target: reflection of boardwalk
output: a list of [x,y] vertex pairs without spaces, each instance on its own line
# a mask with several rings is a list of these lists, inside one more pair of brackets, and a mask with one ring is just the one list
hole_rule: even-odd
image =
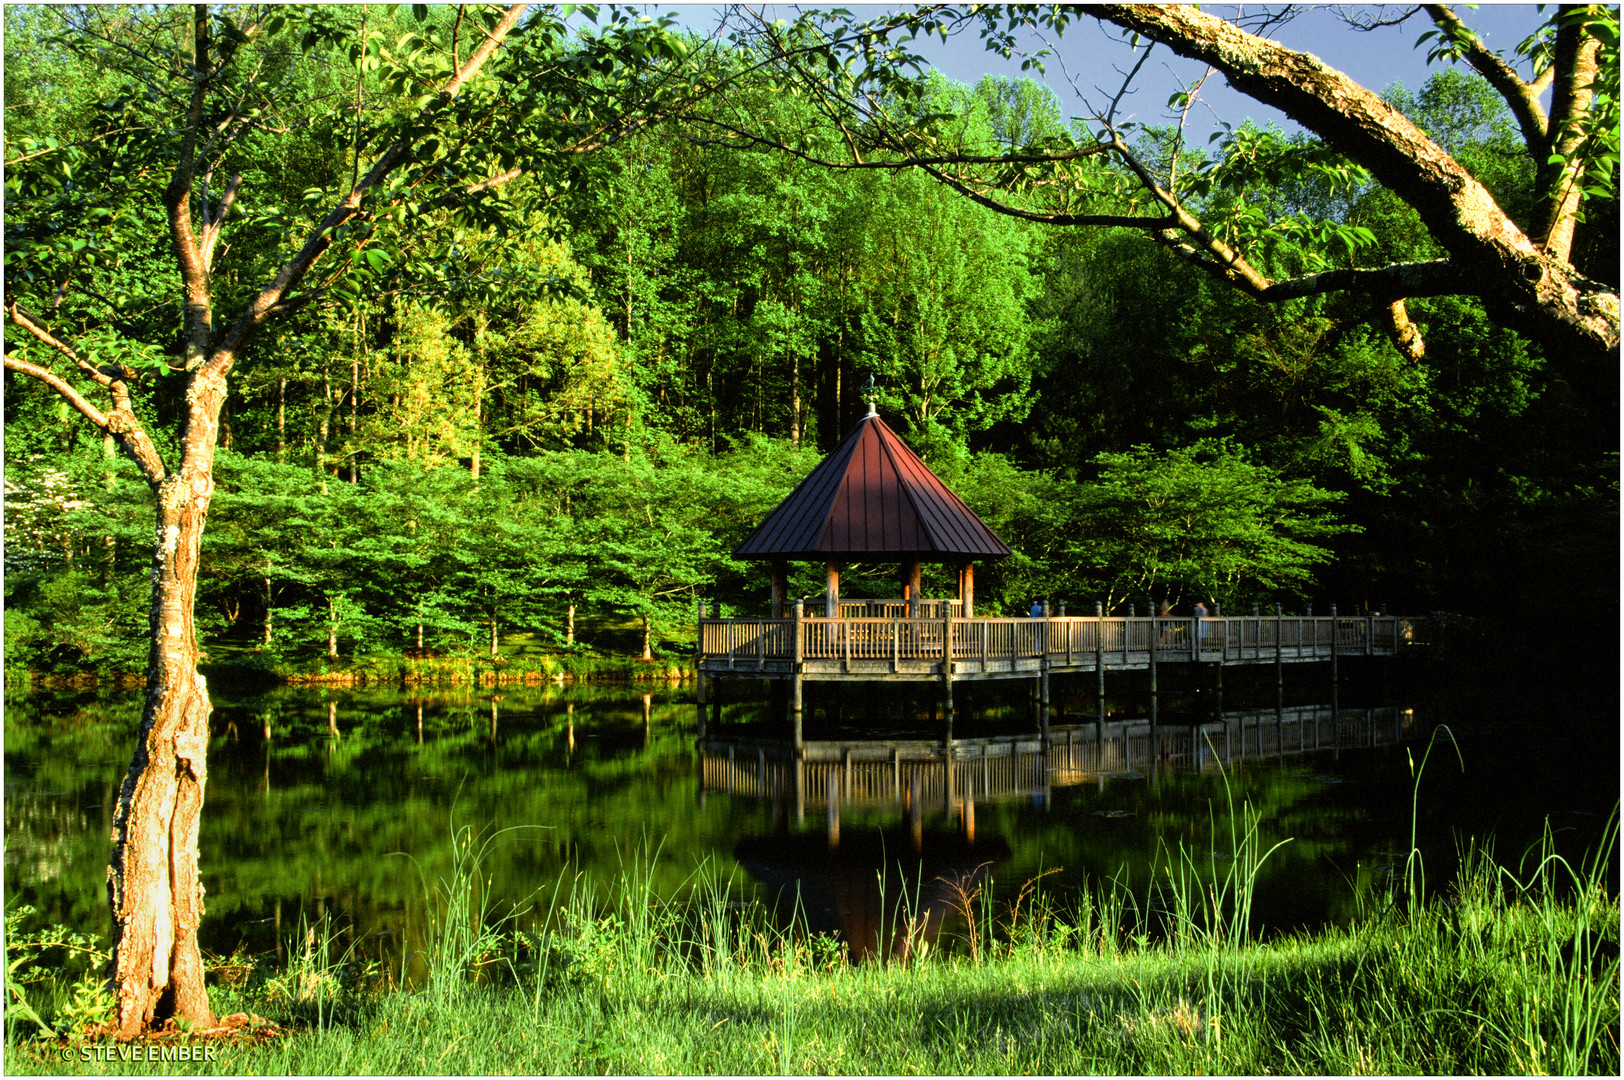
[[1248,759],[1282,758],[1323,749],[1393,745],[1409,738],[1410,710],[1391,706],[1362,710],[1336,709],[1326,705],[1225,713],[1223,719],[1198,726],[1152,726],[1144,720],[1109,722],[1103,726],[1054,727],[1047,742],[1035,734],[949,741],[902,740],[808,741],[798,759],[787,741],[706,739],[699,744],[704,790],[793,802],[801,813],[807,804],[883,808],[933,806],[951,810],[967,802],[1044,797],[1048,789],[1159,769],[1206,770]]

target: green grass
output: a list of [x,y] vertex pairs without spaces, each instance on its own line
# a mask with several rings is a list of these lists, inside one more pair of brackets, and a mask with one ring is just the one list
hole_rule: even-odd
[[[430,918],[424,955],[369,959],[326,924],[301,928],[278,971],[239,957],[217,966],[216,1012],[252,1011],[285,1029],[261,1046],[219,1045],[214,1060],[173,1066],[189,1073],[559,1073],[898,1074],[1063,1073],[1618,1074],[1619,907],[1608,857],[1617,838],[1617,814],[1598,854],[1575,866],[1556,855],[1553,837],[1509,866],[1470,845],[1453,886],[1426,903],[1396,890],[1368,901],[1356,926],[1259,941],[1245,923],[1251,883],[1264,858],[1243,813],[1233,863],[1204,869],[1184,852],[1168,853],[1157,887],[1135,895],[1111,881],[1065,911],[1032,886],[1000,904],[970,885],[933,944],[913,936],[907,960],[849,965],[841,943],[776,924],[763,907],[740,902],[738,884],[702,865],[675,897],[656,896],[649,883],[655,852],[629,855],[613,895],[576,876],[547,884],[525,912],[496,912],[481,893],[481,867],[504,838],[456,830],[449,876],[423,882]],[[42,1039],[41,1025],[81,1023],[95,1003],[62,978],[18,986],[41,1020],[29,1021],[8,997],[6,1069],[11,1072],[152,1072],[151,1063],[79,1061],[80,1044]]]

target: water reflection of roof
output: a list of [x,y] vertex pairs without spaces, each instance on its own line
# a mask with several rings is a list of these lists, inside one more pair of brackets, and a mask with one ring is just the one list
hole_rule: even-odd
[[[888,955],[899,956],[906,950],[910,926],[933,941],[944,915],[993,868],[1010,858],[1010,850],[1002,838],[989,838],[973,845],[957,832],[924,832],[921,852],[916,855],[905,831],[849,831],[838,849],[831,850],[823,833],[744,837],[735,845],[734,856],[748,873],[775,895],[782,912],[797,904],[810,932],[836,935],[845,941],[855,961],[883,942]],[[907,916],[901,923],[896,917],[900,910]],[[923,927],[915,923],[923,915]]]

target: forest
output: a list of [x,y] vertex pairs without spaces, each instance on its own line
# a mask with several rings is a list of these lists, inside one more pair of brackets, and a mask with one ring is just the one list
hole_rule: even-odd
[[[1416,209],[1314,134],[1237,122],[1206,148],[1185,144],[1176,101],[1165,125],[1118,125],[1132,156],[1023,166],[993,177],[1002,213],[939,168],[833,168],[827,150],[831,94],[783,92],[797,70],[754,63],[776,40],[742,33],[726,47],[651,21],[546,26],[527,24],[536,57],[482,74],[478,98],[334,238],[330,257],[245,352],[220,405],[211,506],[198,560],[195,627],[207,654],[273,668],[298,657],[423,651],[492,656],[508,635],[577,650],[576,616],[641,623],[645,656],[687,652],[696,599],[758,614],[767,577],[728,552],[866,411],[859,385],[872,376],[879,412],[1017,552],[980,575],[987,612],[1020,613],[1038,596],[1118,613],[1154,601],[1456,613],[1517,619],[1612,594],[1616,570],[1617,360],[1579,365],[1471,295],[1414,295],[1406,305],[1425,352],[1396,337],[1387,305],[1356,289],[1261,303],[1140,229],[1055,223],[1117,212],[1142,165],[1265,275],[1435,260],[1443,249]],[[194,29],[190,9],[8,7],[6,17],[5,666],[17,672],[140,672],[148,654],[154,487],[115,434],[14,364],[71,355],[82,371],[125,371],[124,398],[165,461],[182,456],[193,349],[175,299],[188,293],[164,211]],[[239,307],[423,98],[419,88],[475,42],[475,15],[440,7],[215,11],[219,101],[207,100],[196,192],[218,308]],[[887,132],[929,127],[965,161],[1088,143],[1089,126],[1037,81],[989,76],[970,86],[900,65],[866,98],[873,155],[907,161]],[[1475,177],[1514,220],[1537,217],[1543,179],[1505,99],[1481,74],[1444,56],[1424,84],[1380,93]],[[1574,267],[1617,292],[1616,157],[1597,152],[1570,249]],[[857,594],[893,595],[895,567],[854,567]],[[493,108],[527,79],[531,113]],[[804,567],[791,592],[816,596],[822,568]],[[477,171],[503,179],[459,200]]]

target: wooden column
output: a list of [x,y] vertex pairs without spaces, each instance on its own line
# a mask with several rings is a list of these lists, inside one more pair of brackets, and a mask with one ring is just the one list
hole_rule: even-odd
[[839,564],[830,560],[826,565],[827,582],[826,597],[826,617],[833,619],[839,617]]
[[919,617],[919,601],[921,596],[922,580],[922,566],[920,561],[915,560],[904,565],[903,572],[903,595],[907,603],[908,618],[913,619]]
[[966,562],[959,565],[959,579],[958,598],[961,602],[961,615],[965,618],[973,617],[974,595],[974,580],[973,563]]

